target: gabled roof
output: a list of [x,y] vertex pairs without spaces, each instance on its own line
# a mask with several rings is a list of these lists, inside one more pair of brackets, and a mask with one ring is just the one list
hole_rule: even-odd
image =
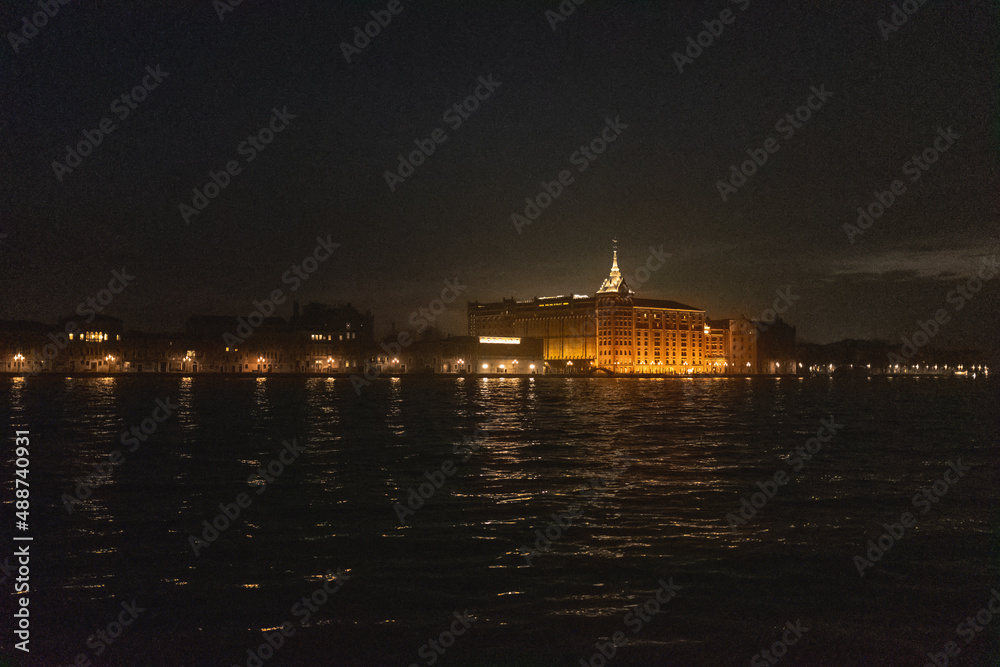
[[613,250],[613,262],[609,276],[604,282],[596,294],[603,294],[615,292],[625,295],[634,294],[621,275],[617,262],[617,250]]

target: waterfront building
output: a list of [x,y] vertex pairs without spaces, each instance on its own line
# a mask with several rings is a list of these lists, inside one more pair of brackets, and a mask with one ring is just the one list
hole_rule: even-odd
[[673,374],[727,373],[748,374],[756,371],[755,343],[753,335],[738,332],[741,320],[722,320],[714,333],[704,310],[670,300],[637,297],[621,274],[614,249],[610,273],[593,296],[574,294],[555,297],[538,297],[528,300],[505,299],[494,303],[473,302],[468,305],[469,334],[475,336],[542,337],[545,362],[552,371],[569,373],[595,371],[610,373]]
[[543,342],[541,338],[496,337],[492,336],[451,336],[427,340],[418,340],[394,353],[388,352],[395,349],[392,344],[394,337],[390,334],[372,365],[380,373],[432,373],[455,374],[535,375],[546,373],[543,351]]
[[756,347],[758,372],[765,374],[794,374],[798,372],[796,358],[796,327],[789,325],[779,316],[774,322],[753,322],[753,327],[756,333],[757,341]]
[[6,364],[0,364],[0,369],[29,373],[53,371],[110,373],[121,371],[121,344],[123,325],[122,320],[104,315],[94,315],[89,323],[75,318],[63,318],[53,326],[36,322],[16,321],[3,322],[0,326],[0,353]]

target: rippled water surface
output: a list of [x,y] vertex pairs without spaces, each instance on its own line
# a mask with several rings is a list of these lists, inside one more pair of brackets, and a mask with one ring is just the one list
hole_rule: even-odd
[[[619,630],[629,639],[608,665],[745,665],[782,636],[786,620],[808,628],[780,665],[922,665],[952,639],[962,648],[956,664],[996,664],[998,619],[966,643],[955,626],[987,604],[996,576],[998,402],[996,386],[979,379],[506,379],[408,378],[376,381],[358,396],[347,379],[137,377],[0,379],[0,409],[10,444],[16,427],[31,431],[32,664],[68,665],[81,653],[97,665],[256,665],[247,655],[286,620],[294,631],[264,665],[495,665],[578,665]],[[862,577],[852,558],[909,510],[917,522]],[[726,518],[780,470],[790,479],[744,524],[732,529]],[[192,537],[243,493],[250,504],[210,543],[192,547]],[[157,398],[179,406],[143,443],[122,445],[122,433],[153,415]],[[831,416],[836,433],[810,460],[794,465],[780,458],[806,443]],[[118,448],[125,458],[82,501],[73,503],[75,488]],[[662,580],[675,583],[677,595],[639,625],[629,608],[649,601]],[[133,598],[144,611],[109,646],[96,638]],[[914,496],[943,476],[951,462],[969,469],[938,496],[915,507]],[[304,619],[301,602],[340,569],[348,577]],[[257,475],[292,440],[305,448],[265,484]],[[4,526],[12,525],[12,451],[5,448]],[[459,637],[444,634],[442,655],[426,644],[451,628],[457,612],[472,619]],[[415,512],[402,507],[429,477],[441,484]]]

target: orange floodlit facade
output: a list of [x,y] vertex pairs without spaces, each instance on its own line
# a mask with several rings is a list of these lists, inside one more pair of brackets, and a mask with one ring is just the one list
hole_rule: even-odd
[[756,371],[755,339],[752,326],[743,318],[732,320],[708,320],[704,310],[673,301],[637,297],[621,275],[615,249],[610,273],[594,296],[574,294],[556,297],[538,297],[528,300],[505,299],[494,303],[470,303],[468,307],[469,334],[474,336],[535,337],[543,339],[543,353],[546,363],[553,371],[582,372],[599,369],[614,373],[660,374],[749,374]]

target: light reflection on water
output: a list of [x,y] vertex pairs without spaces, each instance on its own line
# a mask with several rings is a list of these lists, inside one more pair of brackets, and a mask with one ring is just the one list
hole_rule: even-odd
[[[65,601],[48,609],[85,608],[99,617],[115,599],[141,595],[160,610],[156,628],[222,660],[236,660],[259,627],[274,627],[327,570],[350,569],[354,577],[296,639],[300,651],[330,649],[336,636],[402,662],[418,660],[413,652],[456,609],[475,608],[480,645],[507,650],[543,642],[557,655],[591,655],[593,642],[618,628],[627,606],[645,601],[659,577],[672,576],[689,586],[665,621],[643,632],[643,643],[686,664],[729,664],[734,654],[744,663],[769,628],[801,615],[828,629],[827,639],[811,637],[815,657],[835,648],[837,636],[851,635],[875,656],[934,645],[942,632],[936,617],[969,613],[960,603],[988,579],[989,508],[996,500],[995,424],[987,417],[992,394],[980,382],[940,380],[711,379],[397,378],[375,381],[358,395],[347,378],[47,378],[3,380],[4,410],[48,444],[35,451],[32,472],[52,507],[37,509],[49,530],[40,575]],[[850,559],[881,521],[895,520],[915,491],[933,481],[949,459],[958,456],[976,468],[880,568],[885,576],[860,583]],[[724,517],[784,464],[779,456],[804,443],[831,413],[846,426],[745,528],[733,533]],[[119,434],[151,414],[157,397],[173,396],[182,407],[69,515],[57,499],[120,445]],[[193,557],[188,540],[242,492],[253,502],[199,557]],[[457,471],[401,526],[393,507],[450,459]],[[246,482],[293,438],[310,445],[261,495]],[[581,514],[529,568],[520,549],[577,502]],[[880,627],[887,616],[913,627],[912,636],[880,644],[866,627]],[[52,610],[53,636],[92,631]],[[478,450],[463,463],[452,448],[478,432]],[[961,545],[962,564],[939,565],[955,545]],[[618,473],[585,498],[588,479]],[[342,655],[364,660],[360,648],[340,648]],[[380,625],[392,625],[392,638],[379,633]]]

